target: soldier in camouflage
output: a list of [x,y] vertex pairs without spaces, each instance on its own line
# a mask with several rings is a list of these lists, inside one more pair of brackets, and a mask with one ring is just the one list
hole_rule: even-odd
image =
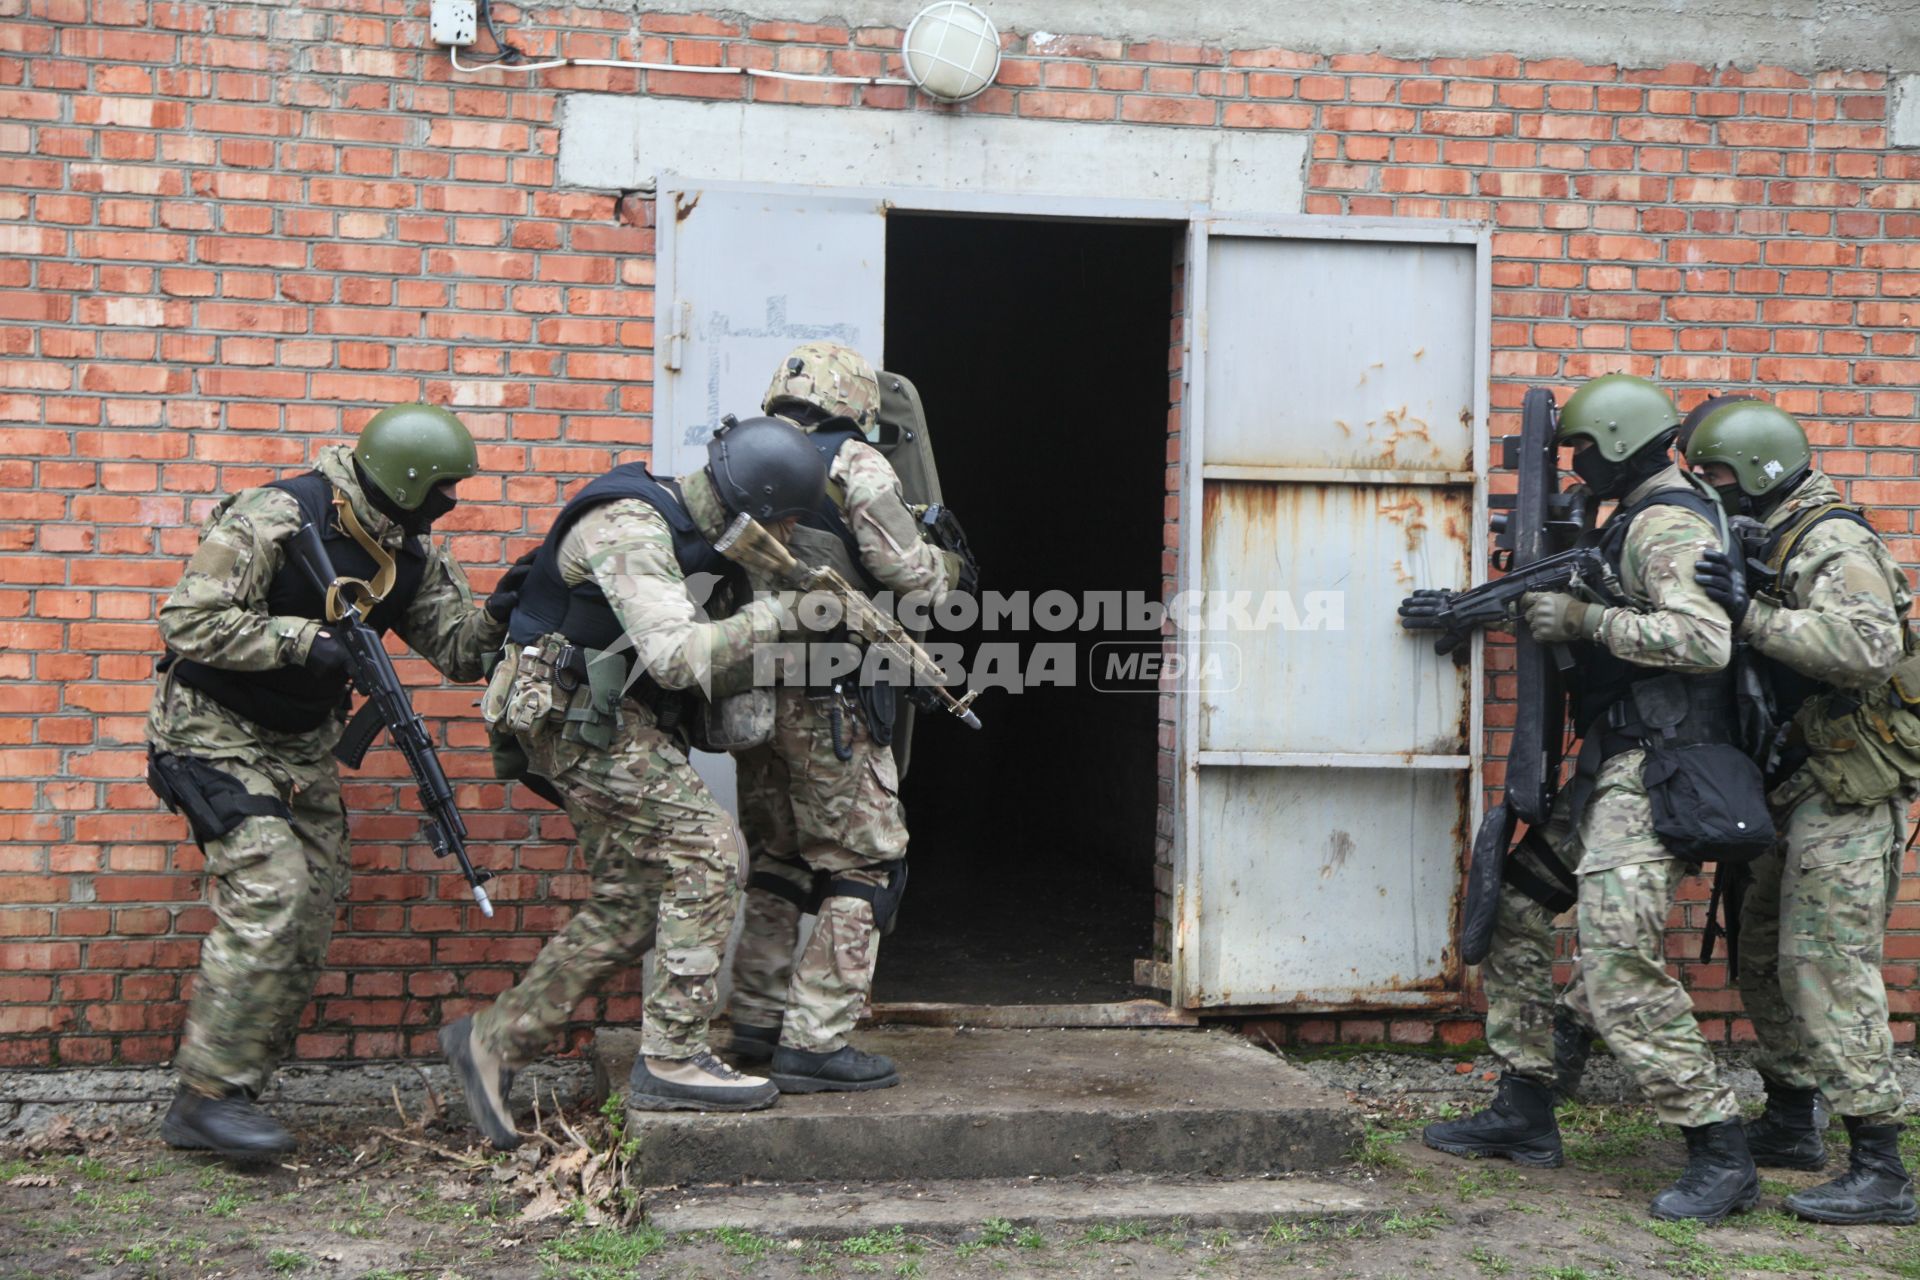
[[[749,682],[755,645],[780,635],[781,610],[771,598],[744,602],[750,587],[712,547],[735,517],[748,513],[782,537],[823,495],[826,467],[810,444],[788,424],[757,419],[728,427],[709,444],[709,464],[675,484],[655,480],[640,463],[627,464],[590,483],[564,507],[536,556],[510,623],[508,653],[490,682],[482,711],[493,731],[524,755],[520,769],[565,808],[575,828],[592,882],[590,898],[541,952],[522,979],[493,1004],[442,1029],[441,1042],[478,1126],[499,1149],[519,1144],[508,1103],[513,1075],[536,1059],[581,1001],[615,971],[655,948],[655,961],[644,999],[641,1053],[628,1080],[628,1103],[639,1108],[744,1111],[771,1105],[779,1096],[773,1084],[719,1062],[707,1044],[722,954],[738,908],[740,852],[731,820],[688,763],[688,724],[700,701]],[[713,621],[701,606],[729,615]]]
[[473,681],[504,634],[512,587],[477,609],[460,566],[422,537],[455,504],[454,485],[477,470],[476,448],[460,421],[443,409],[407,404],[383,411],[367,424],[354,447],[327,447],[312,472],[233,495],[215,509],[178,585],[158,613],[166,655],[147,730],[156,791],[188,817],[203,852],[214,923],[202,946],[198,976],[175,1066],[181,1083],[161,1130],[169,1144],[241,1158],[278,1154],[294,1147],[288,1132],[254,1104],[291,1044],[323,961],[351,868],[347,824],[333,748],[341,734],[348,687],[345,648],[327,627],[321,594],[304,580],[287,551],[292,536],[306,522],[320,528],[335,569],[369,582],[383,597],[367,619],[379,631],[393,630],[451,680]]
[[[774,733],[768,745],[738,755],[742,823],[752,861],[745,926],[735,957],[732,1051],[745,1062],[771,1061],[772,1079],[783,1091],[868,1090],[898,1083],[892,1060],[851,1047],[849,1036],[870,997],[880,935],[903,884],[908,838],[894,755],[873,732],[874,700],[835,689],[779,688]],[[892,467],[869,442],[877,433],[880,389],[871,365],[855,351],[831,343],[810,343],[797,348],[778,367],[762,407],[807,431],[829,462],[827,501],[796,532],[791,549],[803,563],[831,566],[869,592],[921,593],[936,606],[959,579],[959,559],[924,540]],[[815,928],[799,961],[793,959],[803,912],[817,911]]]
[[1747,1127],[1748,1144],[1760,1166],[1824,1168],[1826,1153],[1814,1107],[1821,1092],[1845,1121],[1851,1139],[1849,1169],[1837,1179],[1787,1196],[1787,1207],[1804,1218],[1829,1223],[1913,1223],[1920,1214],[1898,1146],[1904,1096],[1894,1073],[1886,994],[1880,969],[1886,921],[1897,895],[1904,826],[1920,763],[1902,741],[1920,745],[1920,727],[1889,682],[1908,655],[1904,622],[1913,600],[1908,580],[1860,509],[1844,504],[1830,479],[1814,467],[1805,432],[1793,418],[1771,405],[1749,401],[1725,404],[1705,419],[1689,445],[1687,459],[1733,510],[1764,522],[1751,550],[1747,584],[1738,582],[1726,554],[1703,555],[1695,575],[1733,619],[1740,639],[1759,653],[1788,736],[1768,780],[1779,845],[1752,866],[1742,909],[1739,986],[1760,1045],[1756,1063],[1766,1085],[1767,1112]]
[[[1575,449],[1573,469],[1597,496],[1621,504],[1603,534],[1629,605],[1612,607],[1570,593],[1537,593],[1526,598],[1526,625],[1539,643],[1579,645],[1583,662],[1575,687],[1576,723],[1584,738],[1579,766],[1550,828],[1577,869],[1580,998],[1574,1002],[1666,1122],[1683,1126],[1689,1150],[1688,1168],[1649,1207],[1654,1217],[1716,1220],[1758,1198],[1758,1181],[1733,1098],[1697,1025],[1687,992],[1666,967],[1665,932],[1676,885],[1693,867],[1670,852],[1653,829],[1652,806],[1642,775],[1644,755],[1609,714],[1650,671],[1699,678],[1725,670],[1732,653],[1731,622],[1692,575],[1699,557],[1720,545],[1713,500],[1696,489],[1670,458],[1680,418],[1668,395],[1638,377],[1607,375],[1581,386],[1563,409],[1557,440]],[[1519,1156],[1540,1164],[1559,1164],[1560,1146],[1553,1110],[1551,951],[1546,912],[1515,903],[1496,928],[1497,961],[1489,957],[1489,1037],[1501,1036],[1511,1067],[1493,1107],[1467,1119],[1428,1127],[1428,1144],[1457,1154]]]

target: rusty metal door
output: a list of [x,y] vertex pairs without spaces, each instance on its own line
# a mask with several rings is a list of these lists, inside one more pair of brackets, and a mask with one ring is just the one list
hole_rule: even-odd
[[774,189],[697,183],[664,176],[657,185],[658,263],[653,468],[658,475],[675,475],[704,463],[704,446],[723,414],[753,417],[780,358],[798,344],[812,340],[835,340],[877,357],[882,348],[885,221],[877,198],[807,189]]
[[1483,229],[1463,224],[1307,219],[1261,222],[1195,221],[1189,243],[1180,584],[1186,609],[1179,720],[1174,989],[1182,1007],[1348,1008],[1442,1004],[1457,998],[1459,971],[1453,934],[1461,855],[1480,808],[1481,650],[1459,665],[1399,629],[1394,606],[1412,586],[1466,586],[1484,564],[1490,241]]

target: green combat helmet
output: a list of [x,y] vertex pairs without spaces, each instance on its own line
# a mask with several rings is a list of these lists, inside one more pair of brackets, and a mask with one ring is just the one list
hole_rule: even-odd
[[1633,375],[1609,374],[1590,380],[1573,393],[1560,413],[1556,445],[1573,445],[1580,436],[1591,439],[1608,461],[1620,462],[1680,423],[1681,417],[1669,395],[1651,382]]
[[1725,405],[1709,414],[1695,431],[1686,451],[1688,463],[1697,469],[1709,463],[1721,463],[1731,468],[1741,492],[1754,500],[1785,492],[1811,468],[1812,454],[1805,432],[1794,418],[1771,404],[1755,401],[1743,401]]
[[764,412],[792,417],[807,430],[826,418],[847,417],[869,441],[877,439],[879,428],[880,386],[871,364],[855,350],[836,343],[816,342],[800,345],[785,357],[774,375],[761,405]]
[[469,433],[454,414],[441,407],[414,403],[393,406],[376,414],[361,431],[353,451],[354,461],[387,499],[405,511],[417,511],[437,484],[469,478],[478,472],[477,450]]
[[1575,452],[1572,468],[1598,498],[1619,498],[1668,464],[1669,446],[1682,418],[1670,396],[1651,382],[1633,375],[1609,374],[1591,380],[1575,391],[1561,411],[1555,441],[1561,447],[1577,445],[1584,438],[1595,447]]

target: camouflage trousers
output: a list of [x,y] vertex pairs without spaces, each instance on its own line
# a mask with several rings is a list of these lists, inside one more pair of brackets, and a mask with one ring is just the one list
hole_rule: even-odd
[[1652,831],[1651,807],[1639,778],[1641,754],[1633,751],[1606,763],[1576,835],[1569,832],[1564,791],[1545,835],[1564,860],[1578,866],[1577,934],[1580,952],[1567,988],[1556,996],[1553,981],[1552,919],[1545,910],[1510,887],[1503,888],[1492,948],[1481,972],[1488,999],[1488,1043],[1511,1071],[1545,1082],[1554,1079],[1552,1032],[1555,1008],[1565,1008],[1600,1036],[1664,1122],[1692,1127],[1736,1117],[1738,1109],[1693,1014],[1691,996],[1665,963],[1666,930],[1677,885],[1694,868],[1665,855]]
[[[185,1086],[212,1097],[240,1090],[258,1096],[291,1048],[301,1013],[310,999],[328,949],[338,905],[350,884],[350,848],[337,771],[330,761],[297,764],[263,757],[247,762],[217,757],[206,762],[239,781],[250,795],[276,797],[290,808],[291,817],[249,816],[227,836],[209,842],[204,851],[209,900],[216,920],[202,943],[198,975],[175,1065]],[[191,755],[192,747],[161,742],[164,748]]]
[[678,740],[655,729],[651,714],[623,701],[610,747],[588,746],[545,724],[521,737],[532,771],[551,780],[567,804],[591,881],[590,898],[545,946],[520,981],[474,1018],[474,1035],[511,1068],[525,1067],[554,1039],[578,1004],[618,969],[637,963],[651,946],[657,950],[643,1005],[642,1053],[653,1058],[686,1059],[708,1049],[708,1024],[716,1009],[718,970],[739,901],[739,857],[732,822],[692,769]]
[[1774,814],[1782,843],[1751,866],[1752,880],[1741,911],[1740,991],[1760,1043],[1755,1065],[1765,1077],[1789,1087],[1821,1089],[1836,1113],[1887,1121],[1901,1117],[1904,1096],[1894,1074],[1886,992],[1881,971],[1885,927],[1898,890],[1906,797],[1870,806],[1840,806],[1815,787]]
[[[842,745],[851,745],[852,759],[841,762],[833,748],[833,731],[825,710],[799,690],[781,689],[778,694],[775,731],[769,744],[738,756],[742,820],[754,876],[773,875],[791,884],[802,899],[810,892],[814,872],[829,872],[837,879],[874,886],[886,882],[888,865],[906,856],[907,834],[892,751],[875,743],[858,714],[842,715]],[[822,905],[804,951],[795,961],[802,911],[786,897],[764,888],[749,888],[743,933],[735,953],[732,1020],[756,1026],[782,1025],[781,1044],[810,1052],[828,1052],[844,1046],[870,998],[879,940],[871,904],[860,898],[831,895]]]

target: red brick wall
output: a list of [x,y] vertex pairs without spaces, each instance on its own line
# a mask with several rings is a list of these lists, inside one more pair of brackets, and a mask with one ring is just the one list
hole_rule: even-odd
[[[554,189],[555,109],[564,90],[734,97],[868,109],[934,109],[903,90],[597,69],[460,77],[426,41],[425,4],[355,0],[282,5],[0,0],[0,627],[0,1062],[156,1061],[169,1055],[206,914],[198,854],[139,782],[154,614],[215,495],[295,469],[389,402],[418,397],[455,406],[482,441],[485,472],[453,520],[455,552],[482,585],[531,541],[567,485],[647,445],[651,402],[653,238],[644,201],[620,221],[616,193]],[[1523,388],[1622,368],[1668,380],[1689,404],[1711,387],[1762,385],[1812,426],[1825,466],[1871,504],[1904,560],[1914,560],[1916,319],[1920,314],[1920,155],[1888,150],[1879,75],[1596,66],[1501,57],[1405,62],[1364,54],[1168,47],[1105,33],[1010,45],[999,83],[964,112],[1299,132],[1312,138],[1308,212],[1491,219],[1496,225],[1493,431],[1511,430]],[[582,891],[561,818],[530,805],[508,809],[478,752],[473,690],[428,688],[418,700],[443,733],[483,862],[505,870],[491,925],[459,911],[461,884],[412,846],[390,754],[350,781],[359,874],[299,1052],[310,1057],[428,1052],[431,1031],[464,1000],[500,990]],[[556,8],[500,15],[529,52],[868,74],[892,71],[899,32]],[[1920,917],[1903,905],[1889,947],[1898,1011],[1913,1012]],[[1716,969],[1691,974],[1716,1025],[1731,1005]],[[633,1019],[638,1001],[624,987],[580,1016]],[[1355,1019],[1346,1034],[1433,1035]]]

